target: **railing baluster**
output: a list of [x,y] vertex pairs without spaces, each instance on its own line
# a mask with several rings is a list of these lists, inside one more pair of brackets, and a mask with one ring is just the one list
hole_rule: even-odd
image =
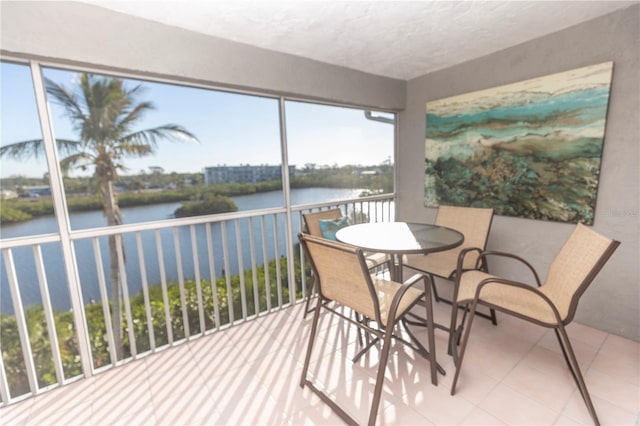
[[227,297],[229,317],[229,321],[232,325],[235,319],[233,303],[231,283],[230,270],[229,264],[228,241],[227,233],[226,228],[226,221],[221,222],[222,241],[224,262],[224,272],[226,284],[227,293]]
[[2,352],[0,349],[0,397],[2,400],[2,404],[5,405],[11,402],[9,387],[5,368],[4,367],[4,361],[2,356]]
[[16,321],[28,382],[30,390],[33,395],[37,394],[38,388],[37,379],[34,361],[30,343],[29,336],[25,314],[18,285],[18,281],[11,249],[6,249],[2,251],[7,276],[9,283],[10,292],[13,304]]
[[136,239],[142,287],[147,323],[147,331],[148,329],[150,347],[151,351],[155,351],[156,346],[155,341],[155,335],[153,325],[153,319],[149,295],[147,275],[146,274],[146,267],[144,257],[144,253],[141,234],[140,232],[135,232]]
[[61,385],[64,384],[64,375],[59,346],[58,339],[48,286],[41,249],[40,245],[33,245],[33,252],[38,279],[47,326],[47,330],[50,341],[51,351],[53,357],[57,383]]
[[[254,302],[254,311],[256,316],[258,316],[260,311],[259,296],[258,283],[258,279],[256,263],[255,242],[253,217],[248,219],[249,225],[250,247],[251,258],[252,272],[253,288]],[[264,236],[262,240],[264,246]],[[265,267],[266,265],[266,259],[265,261]]]
[[106,287],[106,280],[104,275],[104,271],[98,237],[92,238],[94,255],[101,299],[101,302],[107,335],[108,347],[110,357],[112,365],[116,365],[117,361],[117,354],[115,344],[115,339],[109,304],[109,299]]
[[209,224],[206,224],[206,238],[208,250],[209,267],[210,269],[211,285],[214,313],[215,323],[214,328],[215,330],[219,329],[220,325],[220,317],[218,296],[217,291],[217,287],[216,272],[214,258],[214,250],[211,226],[210,222]]
[[190,335],[190,331],[188,314],[186,301],[186,297],[184,277],[180,244],[179,231],[177,227],[173,227],[174,245],[177,269],[180,296],[183,320],[183,327],[185,335],[185,339],[189,339]]
[[[378,222],[378,217],[379,219],[378,212],[378,207],[377,203],[373,203],[373,208],[374,222]],[[371,203],[367,203],[367,208],[368,212],[371,212],[371,207],[372,207]],[[372,214],[370,213],[369,213],[370,215]]]
[[200,327],[200,333],[203,335],[206,329],[205,320],[204,310],[203,299],[200,276],[198,253],[196,232],[195,225],[191,225],[190,228],[191,235],[192,251],[194,270],[194,278],[196,282],[196,290],[197,294],[199,315]]
[[279,235],[277,221],[277,215],[273,215],[274,235],[274,254],[276,261],[276,273],[277,285],[278,305],[279,309],[283,304],[283,298],[281,280],[281,268],[279,251],[278,236]]
[[165,320],[167,332],[168,345],[172,345],[174,340],[173,331],[172,320],[170,306],[165,269],[161,233],[159,229],[155,231],[156,240],[157,254],[161,283],[165,313]]
[[[304,255],[304,251],[302,246],[303,245],[299,244],[299,252],[301,269],[300,274],[301,274],[302,294],[302,300],[306,299],[307,291],[307,286],[305,270],[306,268],[306,259]],[[299,217],[299,229],[302,230],[304,225],[304,222],[302,212],[300,212]]]
[[[265,268],[264,272],[265,280],[266,305],[267,312],[271,311],[271,291],[269,269],[267,259],[268,259],[267,248],[267,244],[266,240],[263,240],[263,258],[265,261]],[[260,216],[261,228],[263,236],[267,236],[267,231],[265,225],[265,216]]]
[[238,271],[240,287],[241,303],[242,319],[246,320],[247,316],[247,309],[246,294],[244,274],[244,267],[242,249],[242,242],[240,221],[237,218],[234,223],[236,238],[236,252],[238,264]]
[[134,359],[137,357],[137,347],[135,337],[135,331],[133,326],[133,322],[130,303],[124,255],[123,244],[123,238],[122,234],[116,234],[116,249],[118,261],[122,291],[122,295],[124,299],[124,303],[126,316],[131,354]]

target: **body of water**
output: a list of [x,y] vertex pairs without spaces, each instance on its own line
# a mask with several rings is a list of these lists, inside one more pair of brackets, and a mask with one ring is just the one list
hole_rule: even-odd
[[[159,261],[156,231],[145,231],[140,233],[142,256],[140,255],[135,233],[128,233],[123,236],[126,265],[126,277],[130,296],[140,291],[144,274],[149,285],[160,284],[162,267],[168,281],[177,281],[180,271],[185,279],[195,278],[196,265],[202,279],[211,279],[208,244],[206,237],[206,225],[195,225],[195,242],[190,227],[179,227],[177,248],[173,229],[160,230],[160,243],[162,247],[163,261]],[[251,269],[251,255],[249,235],[249,219],[244,219],[237,222],[239,229],[233,224],[227,224],[226,229],[229,263],[224,263],[222,229],[219,223],[211,225],[214,260],[213,272],[217,278],[222,277],[226,267],[232,275],[238,273],[240,266],[237,259],[242,258],[242,269]],[[60,243],[42,245],[42,254],[50,295],[55,310],[66,310],[70,308],[69,290],[64,268]],[[12,249],[23,306],[42,303],[33,251],[31,247]],[[98,272],[92,240],[78,240],[74,244],[84,303],[100,300]],[[253,220],[255,243],[255,261],[258,266],[264,263],[261,241],[262,234],[268,243],[267,260],[274,258],[277,249],[280,256],[286,255],[284,237],[277,239],[273,218],[269,216],[263,229],[259,220]],[[322,188],[292,189],[291,196],[293,205],[357,198],[361,190]],[[168,203],[148,206],[122,208],[123,222],[128,224],[170,219],[180,203]],[[58,232],[55,217],[43,217],[26,222],[1,227],[2,238],[7,238]],[[283,206],[283,192],[278,191],[251,195],[231,197],[241,211]],[[74,213],[70,215],[71,227],[75,230],[106,226],[106,221],[101,211]],[[3,259],[0,275],[0,313],[13,313],[13,306],[9,291],[7,275]],[[107,238],[101,237],[99,241],[103,271],[109,292],[109,254]],[[284,215],[277,215],[278,235],[283,236],[285,231]],[[294,234],[298,232],[298,221],[294,219]],[[236,235],[240,235],[241,250],[239,250]],[[183,267],[178,271],[178,257]],[[194,246],[198,256],[192,255]]]

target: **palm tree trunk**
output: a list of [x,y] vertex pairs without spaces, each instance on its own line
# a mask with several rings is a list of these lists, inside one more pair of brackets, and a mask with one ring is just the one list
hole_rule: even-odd
[[[120,273],[117,254],[117,243],[115,235],[108,236],[110,259],[110,276],[113,304],[112,324],[114,332],[116,355],[118,360],[123,359],[122,324],[122,302],[120,292]],[[109,226],[120,225],[122,222],[114,188],[112,180],[106,180],[101,183],[102,188],[104,212]]]

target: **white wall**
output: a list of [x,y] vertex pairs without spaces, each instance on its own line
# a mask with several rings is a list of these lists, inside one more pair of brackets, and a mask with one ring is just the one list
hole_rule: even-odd
[[[398,167],[398,217],[403,220],[431,222],[437,210],[423,207],[423,190],[425,135],[425,105],[428,101],[497,86],[607,61],[614,61],[614,68],[595,218],[593,228],[607,236],[622,241],[621,245],[583,297],[576,317],[578,321],[640,342],[639,214],[640,154],[640,5],[632,7],[526,43],[456,66],[408,81],[406,110],[400,114],[400,141]],[[489,242],[489,248],[519,254],[530,260],[544,277],[552,259],[575,225],[501,216],[495,216]],[[492,271],[498,273],[514,272],[502,264],[494,265]]]
[[86,65],[94,65],[158,76],[179,77],[189,81],[219,84],[229,87],[248,89],[383,109],[399,110],[405,106],[406,82],[356,71],[349,69],[216,38],[144,20],[83,3],[55,1],[1,1],[0,6],[0,47],[4,53],[16,53],[36,57],[48,58]]

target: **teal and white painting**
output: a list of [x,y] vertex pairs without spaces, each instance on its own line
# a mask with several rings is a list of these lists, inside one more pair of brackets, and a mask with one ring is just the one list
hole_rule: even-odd
[[593,224],[613,64],[609,62],[426,103],[425,206],[450,205],[494,208],[496,214],[544,220]]

